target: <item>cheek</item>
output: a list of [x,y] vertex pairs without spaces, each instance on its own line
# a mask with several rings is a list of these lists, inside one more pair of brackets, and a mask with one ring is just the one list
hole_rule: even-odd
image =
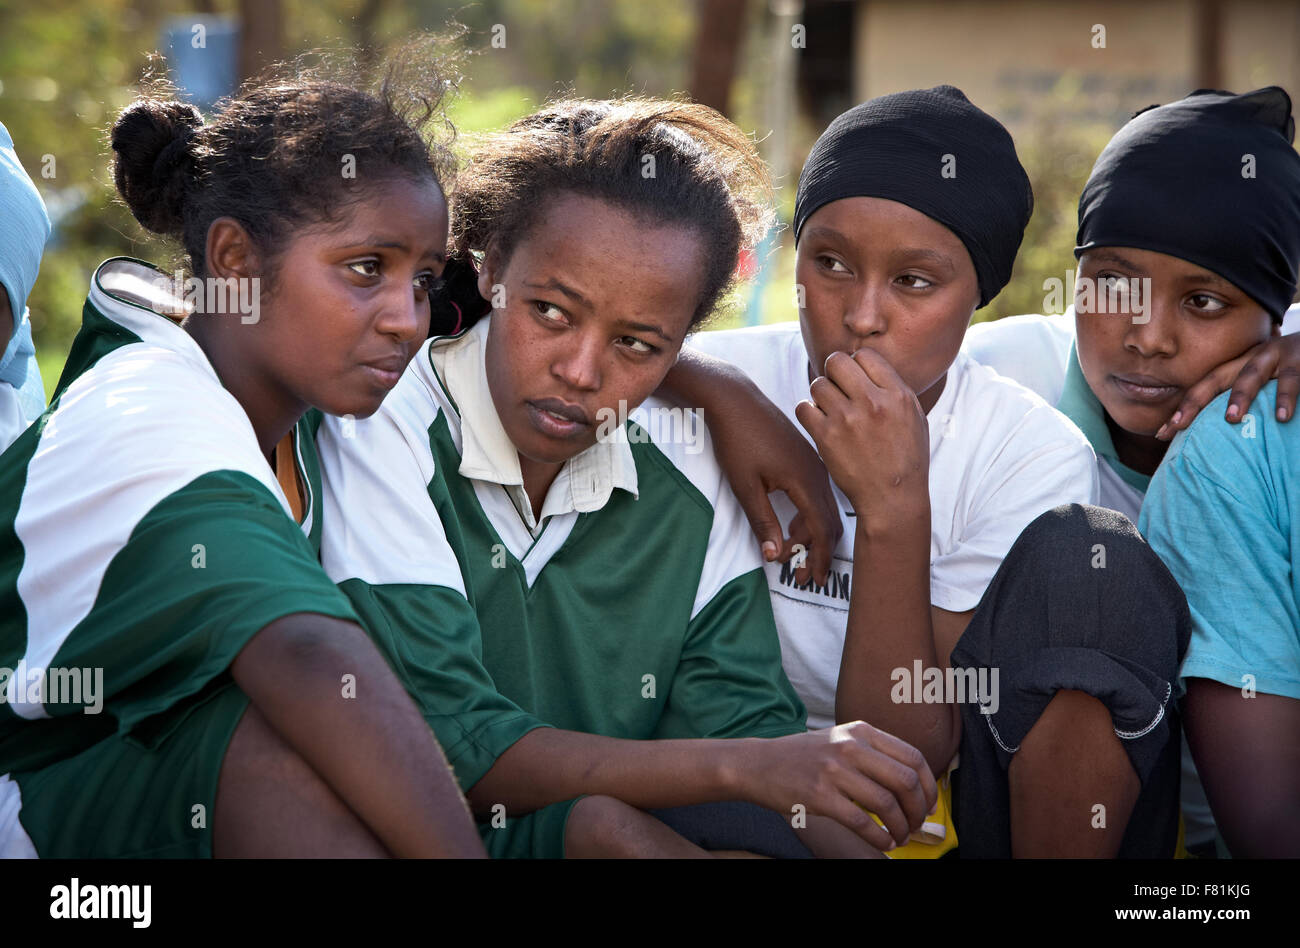
[[1103,372],[1124,350],[1124,335],[1127,324],[1122,317],[1088,314],[1076,315],[1076,345],[1080,362],[1086,374]]

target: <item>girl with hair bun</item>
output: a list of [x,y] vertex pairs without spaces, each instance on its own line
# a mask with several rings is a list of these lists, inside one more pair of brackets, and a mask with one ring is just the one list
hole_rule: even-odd
[[[479,819],[488,851],[499,856],[703,855],[703,850],[746,850],[774,856],[877,853],[907,838],[933,806],[938,792],[918,750],[862,722],[808,734],[803,706],[786,678],[758,551],[698,419],[652,396],[674,364],[686,334],[708,316],[732,279],[740,251],[760,240],[770,221],[770,182],[749,138],[706,106],[662,100],[556,101],[490,139],[473,156],[454,190],[453,239],[461,259],[479,258],[478,292],[493,308],[466,331],[429,340],[374,417],[354,424],[326,418],[317,435],[325,482],[323,563],[376,637],[393,643]],[[882,829],[853,801],[864,801],[885,820]],[[806,813],[807,826],[794,835],[791,813]]]
[[428,331],[430,299],[445,259],[447,212],[440,181],[450,168],[444,155],[420,133],[439,118],[440,80],[403,96],[405,78],[391,71],[378,92],[299,72],[250,82],[207,123],[191,105],[148,92],[125,109],[112,128],[115,182],[122,198],[145,229],[181,243],[193,273],[183,292],[161,271],[129,257],[109,260],[93,276],[82,325],[49,408],[13,445],[0,465],[0,675],[0,790],[0,854],[56,857],[481,855],[483,850],[430,726],[318,562],[321,484],[312,435],[321,411],[351,420],[373,414]]

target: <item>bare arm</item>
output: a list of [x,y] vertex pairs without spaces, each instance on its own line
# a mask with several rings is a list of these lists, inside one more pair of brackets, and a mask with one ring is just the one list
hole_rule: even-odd
[[922,751],[934,775],[946,771],[960,739],[960,709],[953,704],[893,701],[894,669],[903,669],[911,677],[914,662],[920,661],[923,669],[943,669],[970,616],[932,610],[930,576],[929,438],[927,420],[917,398],[883,356],[869,349],[854,354],[834,353],[826,360],[825,374],[810,385],[811,400],[798,405],[797,416],[817,444],[830,473],[856,510],[853,577],[848,621],[836,693],[836,721],[863,719],[902,738]]
[[[485,812],[499,802],[509,811],[526,811],[579,795],[607,794],[643,810],[725,800],[745,800],[784,814],[804,813],[830,817],[879,850],[905,841],[937,802],[937,787],[920,753],[895,737],[859,722],[780,738],[632,741],[544,728],[534,729],[509,748],[467,795],[476,811]],[[861,806],[881,816],[889,832],[875,824]]]
[[1187,683],[1185,714],[1188,741],[1220,832],[1234,858],[1300,858],[1300,812],[1295,807],[1300,788],[1300,700],[1262,693],[1243,694],[1243,689],[1202,678],[1190,678]]
[[951,613],[930,605],[929,554],[929,504],[922,513],[882,527],[878,533],[861,520],[856,538],[849,614],[836,694],[836,721],[863,719],[910,742],[922,752],[935,776],[945,772],[960,745],[962,713],[956,704],[923,702],[920,695],[911,694],[908,702],[895,702],[895,669],[901,669],[911,683],[915,661],[920,661],[922,669],[947,670],[953,648],[973,613]]
[[[804,564],[794,571],[800,584],[811,577],[824,584],[843,526],[824,466],[818,455],[780,409],[738,367],[685,346],[656,394],[687,406],[701,408],[714,444],[715,454],[764,551],[764,560],[787,562],[798,543],[807,551]],[[790,525],[790,538],[785,538],[768,496],[773,491],[784,491],[798,510]]]
[[[457,785],[433,733],[390,668],[363,631],[355,624],[315,614],[299,614],[281,618],[261,630],[241,651],[231,666],[231,675],[282,738],[299,753],[394,855],[416,857],[482,857],[485,851]],[[343,675],[355,675],[355,697],[344,697]]]

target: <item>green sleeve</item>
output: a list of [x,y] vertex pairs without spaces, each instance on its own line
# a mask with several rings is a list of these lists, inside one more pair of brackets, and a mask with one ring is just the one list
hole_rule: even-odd
[[680,662],[655,738],[704,737],[708,738],[775,737],[806,731],[806,711],[782,669],[779,641],[764,573],[759,569],[742,574],[726,584],[690,621]]
[[468,601],[458,591],[442,586],[403,584],[371,585],[359,579],[347,579],[340,584],[361,617],[363,624],[417,704],[437,737],[463,789],[468,790],[493,766],[497,758],[526,733],[545,724],[499,693],[482,660],[481,634],[477,616]]
[[45,704],[50,720],[25,727],[8,710],[0,720],[0,760],[10,771],[42,766],[115,731],[144,746],[155,746],[172,731],[204,695],[229,681],[229,664],[260,629],[287,615],[309,612],[357,622],[348,601],[325,575],[301,530],[286,514],[278,499],[252,477],[237,471],[207,472],[159,502],[136,525],[123,547],[111,558],[92,608],[63,641],[48,665],[65,669],[87,669],[103,675],[99,711],[88,708],[89,702]]

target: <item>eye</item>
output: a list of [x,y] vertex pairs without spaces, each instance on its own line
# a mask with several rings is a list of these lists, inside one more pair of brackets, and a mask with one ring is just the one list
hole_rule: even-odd
[[561,323],[565,322],[565,313],[560,307],[542,300],[537,300],[532,303],[535,312],[540,318],[548,322],[557,323]]
[[934,285],[932,282],[915,274],[903,274],[898,277],[899,280],[909,280],[914,282],[903,284],[909,288],[918,289],[927,289]]
[[444,280],[431,271],[424,271],[416,276],[413,282],[416,288],[432,295],[440,291],[444,285]]
[[819,255],[816,259],[819,265],[825,269],[834,272],[846,273],[850,272],[842,262],[835,258],[828,255]]
[[1121,276],[1114,274],[1105,274],[1098,277],[1097,284],[1099,290],[1109,293],[1127,293],[1130,288],[1129,280]]
[[618,340],[632,350],[641,354],[650,354],[659,352],[659,348],[635,337],[627,336],[623,336]]
[[1210,295],[1201,293],[1202,294],[1194,294],[1188,297],[1187,302],[1193,309],[1198,310],[1203,313],[1216,313],[1228,307],[1226,303]]
[[367,277],[374,277],[378,275],[379,261],[375,259],[367,259],[346,264],[348,267],[360,275]]

